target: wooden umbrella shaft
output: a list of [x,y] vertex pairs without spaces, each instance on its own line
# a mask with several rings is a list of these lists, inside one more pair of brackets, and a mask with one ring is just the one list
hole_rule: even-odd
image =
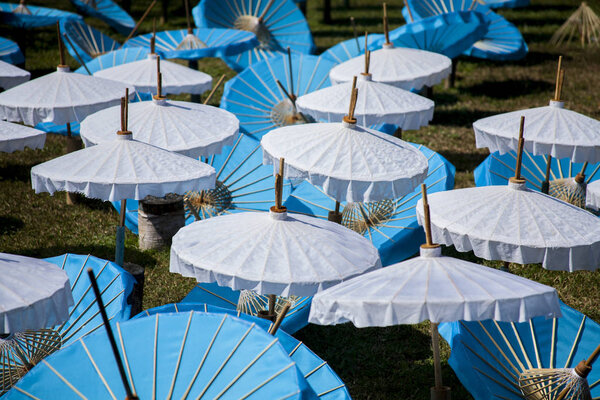
[[555,93],[554,100],[556,101],[560,101],[560,92],[559,88],[560,84],[560,77],[562,62],[562,56],[559,56],[555,86]]
[[153,0],[153,1],[150,5],[146,10],[140,19],[135,26],[131,31],[128,36],[123,43],[127,42],[128,40],[132,38],[135,33],[138,29],[141,24],[147,16],[154,6],[156,4],[157,0]]
[[110,343],[113,354],[115,358],[122,381],[128,398],[131,399],[137,399],[137,396],[134,395],[127,379],[125,371],[117,346],[105,308],[101,294],[92,269],[88,267],[87,271],[91,284],[100,312]]
[[434,359],[434,369],[435,385],[436,389],[442,389],[443,385],[442,379],[441,368],[440,348],[439,339],[438,324],[431,322],[431,332],[432,344]]
[[517,155],[517,164],[515,170],[515,180],[519,181],[521,178],[522,152],[523,153],[524,142],[523,133],[524,129],[525,117],[521,116],[519,132],[518,150]]
[[387,5],[384,1],[383,6],[383,26],[385,38],[385,42],[386,44],[390,44],[389,35],[389,30],[387,12]]
[[[354,17],[350,17],[350,20],[353,31],[353,33],[355,40],[357,48],[357,50],[360,54],[360,47],[357,32],[355,21]],[[365,49],[366,51],[366,48]]]

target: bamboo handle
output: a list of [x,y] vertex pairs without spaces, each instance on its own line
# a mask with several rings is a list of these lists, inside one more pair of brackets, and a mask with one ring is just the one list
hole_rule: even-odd
[[142,16],[123,43],[123,44],[132,38],[135,33],[138,29],[141,24],[147,16],[154,6],[158,0],[153,0],[153,1],[150,5],[146,10]]
[[427,246],[432,246],[433,244],[430,221],[430,210],[428,202],[426,184],[423,183],[421,186],[422,196],[423,201],[424,221],[424,226],[426,237],[426,242]]
[[596,348],[588,358],[585,362],[586,365],[591,367],[595,360],[600,354],[600,346],[599,344]]
[[343,121],[347,123],[354,124],[356,123],[356,119],[354,117],[354,113],[356,105],[357,96],[358,90],[356,87],[357,76],[354,76],[352,85],[350,102],[348,115],[343,118]]
[[78,61],[84,68],[91,77],[92,74],[86,65],[81,58],[78,51],[70,40],[66,33],[62,33],[62,35],[66,40],[67,42],[71,47],[74,51],[77,59]]
[[431,330],[432,344],[434,359],[434,365],[435,385],[436,389],[442,389],[443,385],[442,379],[441,366],[440,348],[439,341],[438,324],[431,322]]
[[365,53],[368,49],[368,31],[365,31],[364,49]]
[[387,9],[387,5],[384,1],[383,6],[383,26],[385,38],[385,42],[386,44],[390,44],[389,37],[389,29],[388,22]]
[[276,295],[271,294],[273,295],[268,295],[268,311],[269,315],[273,315],[275,313],[275,309]]
[[281,82],[277,79],[276,78],[276,82],[280,88],[284,93],[287,98],[291,101],[295,108],[295,97],[287,91]]
[[548,155],[548,158],[546,164],[545,179],[542,183],[542,187],[541,189],[542,193],[547,194],[548,194],[549,190],[549,185],[551,169],[552,156]]
[[357,50],[360,54],[360,47],[357,32],[355,21],[354,17],[350,17],[350,20],[353,31],[353,34],[356,42],[357,48]]
[[189,0],[184,0],[186,15],[187,26],[188,30],[188,34],[193,34],[193,30],[191,26],[191,22],[189,10]]
[[125,131],[128,131],[128,106],[129,92],[129,88],[127,88],[125,89],[124,108],[125,108],[124,113],[124,121]]
[[210,101],[212,97],[223,81],[226,76],[227,75],[223,74],[218,81],[211,91],[208,96],[203,103],[205,106]]
[[562,96],[562,89],[564,80],[564,76],[565,72],[563,68],[560,72],[559,77],[559,78],[558,97],[559,101]]
[[414,20],[411,9],[409,5],[408,0],[404,0],[405,8],[406,6],[409,15],[410,21],[410,22],[414,22]]
[[285,158],[280,158],[279,163],[279,172],[275,176],[275,206],[271,207],[271,211],[276,212],[282,212],[286,211],[286,208],[282,206],[283,178],[284,172]]
[[99,288],[92,269],[88,267],[87,271],[96,300],[104,325],[114,357],[118,367],[118,370],[128,399],[138,398],[132,391],[132,389],[129,384],[125,371],[117,346],[110,324]]
[[279,328],[285,317],[291,307],[291,305],[289,301],[284,305],[284,306],[280,313],[279,313],[275,322],[269,331],[270,334],[274,336]]
[[559,91],[560,81],[560,77],[562,62],[562,55],[560,55],[558,60],[558,64],[556,76],[555,89],[554,101],[560,101],[560,95]]
[[125,99],[123,96],[121,99],[120,120],[121,118],[121,127],[120,131],[123,132],[125,132],[126,131],[124,123],[125,119],[125,114],[124,116],[125,110]]
[[263,23],[265,17],[268,11],[272,5],[274,1],[275,0],[269,0],[269,1],[264,9],[261,14],[259,18],[259,22],[262,23]]
[[585,170],[587,169],[588,163],[589,162],[584,162],[580,171],[577,175],[576,174],[575,180],[577,183],[582,184],[585,180]]
[[515,171],[515,180],[517,181],[522,181],[521,174],[522,156],[524,144],[523,132],[524,128],[525,118],[524,116],[521,116],[519,132],[519,137],[517,157],[517,163]]
[[59,22],[57,22],[56,25],[57,29],[58,39],[59,52],[60,62],[59,66],[62,67],[66,66],[65,64],[64,45],[62,41]]

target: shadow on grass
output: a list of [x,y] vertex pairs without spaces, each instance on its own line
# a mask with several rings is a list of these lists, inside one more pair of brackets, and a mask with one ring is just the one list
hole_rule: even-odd
[[472,96],[481,96],[505,100],[516,97],[544,93],[553,93],[554,85],[545,81],[529,79],[513,79],[502,81],[491,81],[483,82],[470,86],[462,87],[461,90]]
[[498,112],[476,110],[472,110],[464,108],[447,110],[439,108],[435,110],[432,124],[441,125],[448,127],[454,126],[471,128],[474,121],[483,118],[498,114]]
[[0,216],[0,235],[10,234],[15,232],[19,230],[24,226],[24,222],[21,219],[10,216]]
[[465,171],[469,172],[474,170],[477,166],[483,162],[488,155],[487,151],[479,152],[467,152],[445,151],[439,151],[439,155],[440,154],[452,162],[458,172],[463,172]]

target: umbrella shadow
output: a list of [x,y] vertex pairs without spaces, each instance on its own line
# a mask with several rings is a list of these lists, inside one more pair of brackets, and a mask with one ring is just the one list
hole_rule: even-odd
[[471,128],[474,121],[500,113],[501,111],[491,111],[473,110],[466,108],[458,108],[456,109],[439,109],[435,110],[432,124],[450,127],[450,126]]
[[8,235],[18,231],[25,225],[22,219],[4,215],[5,216],[0,216],[0,235]]
[[472,96],[483,96],[492,98],[505,100],[521,96],[543,93],[548,93],[550,96],[554,89],[554,84],[546,81],[529,79],[512,79],[501,81],[488,81],[469,86],[463,87],[460,89]]

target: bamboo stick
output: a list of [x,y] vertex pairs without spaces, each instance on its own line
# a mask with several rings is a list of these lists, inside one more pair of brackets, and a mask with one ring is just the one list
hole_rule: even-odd
[[414,20],[411,9],[409,5],[408,0],[404,0],[405,8],[406,6],[409,16],[411,24]]
[[78,62],[83,66],[87,73],[91,76],[92,74],[88,68],[85,62],[84,63],[82,59],[79,54],[79,53],[76,48],[71,41],[66,33],[63,32],[62,35],[67,41],[71,47],[74,51]]
[[64,45],[62,41],[59,22],[56,23],[58,37],[59,55],[60,59],[59,60],[60,62],[59,67],[67,67],[66,63],[65,65]]
[[384,1],[383,6],[383,26],[385,38],[385,44],[390,44],[389,35],[388,17],[387,14],[387,5]]
[[431,322],[431,334],[433,351],[434,359],[434,366],[435,388],[440,391],[443,387],[441,368],[441,363],[440,350],[439,339],[438,324]]
[[522,154],[523,152],[524,142],[523,133],[525,120],[525,116],[521,116],[519,132],[519,137],[517,157],[517,164],[515,170],[515,177],[510,179],[510,181],[518,183],[523,183],[526,181],[521,178]]
[[210,101],[214,94],[221,84],[226,76],[226,74],[223,74],[218,81],[211,91],[208,96],[203,103],[205,106]]
[[350,17],[350,20],[353,31],[353,34],[356,42],[357,50],[360,54],[360,47],[357,32],[355,21],[354,17]]
[[559,91],[560,81],[560,77],[562,62],[562,55],[560,55],[558,60],[558,64],[556,76],[555,91],[554,101],[560,101],[560,95]]
[[355,109],[358,90],[356,86],[357,77],[355,75],[353,78],[353,82],[351,91],[351,95],[349,107],[349,111],[347,116],[343,117],[343,121],[350,124],[354,124],[356,123],[356,119],[354,117],[354,113]]
[[153,0],[153,1],[150,5],[146,10],[140,19],[124,41],[123,44],[130,40],[138,29],[141,24],[147,16],[154,6],[156,4],[157,0]]
[[271,335],[275,335],[280,326],[289,310],[291,306],[290,302],[288,301],[278,315],[276,320],[272,327],[270,328],[269,332]]

